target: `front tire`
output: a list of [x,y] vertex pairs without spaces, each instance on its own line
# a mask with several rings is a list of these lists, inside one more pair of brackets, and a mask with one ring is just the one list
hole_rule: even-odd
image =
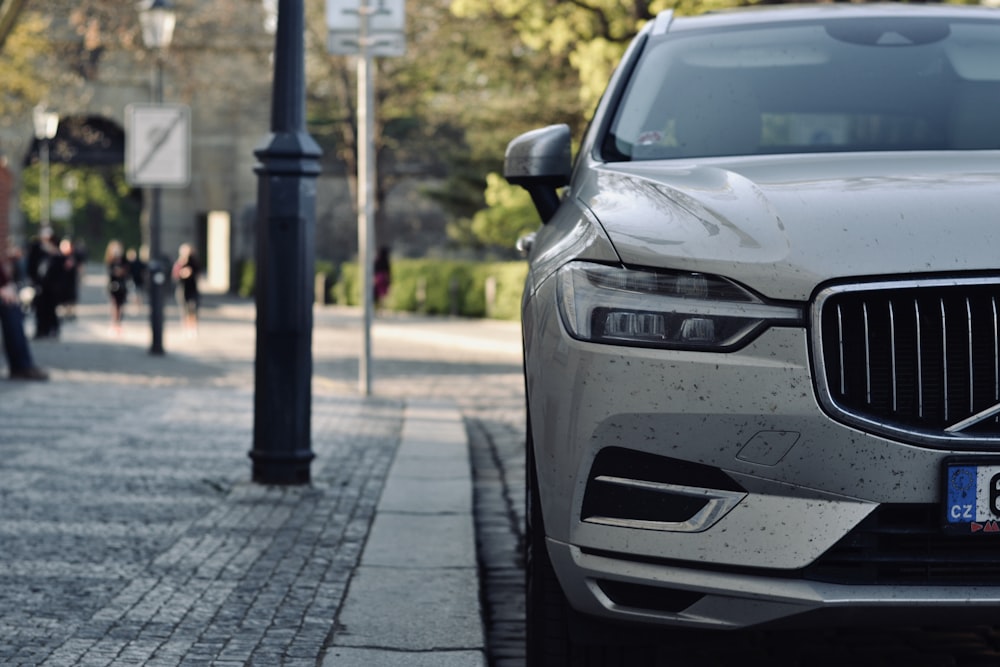
[[531,428],[529,419],[526,441],[526,543],[525,547],[527,667],[568,667],[572,664],[570,660],[569,621],[569,605],[556,577],[545,543],[545,533],[542,518]]
[[649,647],[640,642],[622,643],[621,638],[631,636],[628,631],[604,620],[580,614],[571,608],[558,580],[547,550],[531,429],[529,420],[526,441],[526,520],[525,560],[526,596],[526,667],[641,667],[652,663]]

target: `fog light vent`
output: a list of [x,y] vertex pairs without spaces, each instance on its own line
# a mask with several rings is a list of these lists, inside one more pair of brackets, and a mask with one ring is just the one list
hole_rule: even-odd
[[704,597],[701,593],[676,589],[655,587],[618,581],[604,580],[598,580],[597,584],[607,597],[618,606],[672,614],[680,613]]
[[745,497],[746,491],[718,468],[620,448],[606,448],[599,453],[591,469],[581,514],[582,520],[589,523],[641,529],[681,532],[698,532],[710,527]]

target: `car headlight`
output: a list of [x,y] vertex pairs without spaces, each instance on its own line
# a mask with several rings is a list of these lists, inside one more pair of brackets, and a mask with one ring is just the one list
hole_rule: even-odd
[[575,339],[607,344],[693,350],[728,351],[743,346],[768,326],[803,326],[803,312],[799,307],[769,304],[739,285],[722,277],[697,273],[636,270],[583,262],[572,262],[559,269],[557,276],[559,309],[565,326]]

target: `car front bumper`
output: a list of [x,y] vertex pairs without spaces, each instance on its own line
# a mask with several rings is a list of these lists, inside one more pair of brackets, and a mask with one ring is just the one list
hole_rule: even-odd
[[[743,627],[831,607],[1000,605],[1000,586],[829,583],[801,578],[800,571],[815,562],[882,504],[939,506],[943,459],[963,452],[916,446],[865,433],[832,420],[816,402],[805,329],[771,328],[742,350],[723,354],[620,347],[579,342],[567,335],[554,311],[534,314],[529,308],[524,319],[528,397],[541,506],[553,564],[566,596],[578,611],[617,618],[707,627]],[[746,492],[734,505],[705,525],[653,529],[639,521],[597,522],[582,512],[598,454],[609,448],[639,452],[672,461],[690,462],[722,472]],[[677,606],[622,604],[601,587],[608,581],[634,585],[642,600],[641,587],[663,590],[665,597],[682,590]],[[553,301],[540,293],[536,304]]]
[[[577,547],[549,539],[548,550],[562,586],[573,607],[582,613],[634,623],[653,625],[658,624],[705,629],[729,630],[767,624],[812,625],[828,618],[848,618],[852,624],[886,624],[916,620],[922,623],[946,626],[957,619],[956,613],[981,622],[995,618],[996,609],[1000,604],[1000,586],[888,586],[846,585],[796,579],[706,570],[693,563],[690,567],[623,560],[586,552]],[[623,599],[608,582],[626,583],[646,590],[643,596],[633,594]],[[677,592],[688,593],[683,609],[666,609],[662,601],[678,599]],[[649,605],[644,600],[657,600]]]

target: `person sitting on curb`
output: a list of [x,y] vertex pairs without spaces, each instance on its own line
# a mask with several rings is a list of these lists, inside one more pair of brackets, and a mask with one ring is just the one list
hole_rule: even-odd
[[24,316],[15,283],[11,279],[4,261],[0,257],[0,328],[2,332],[5,352],[9,366],[10,380],[48,380],[49,376],[47,372],[35,365],[24,329]]

